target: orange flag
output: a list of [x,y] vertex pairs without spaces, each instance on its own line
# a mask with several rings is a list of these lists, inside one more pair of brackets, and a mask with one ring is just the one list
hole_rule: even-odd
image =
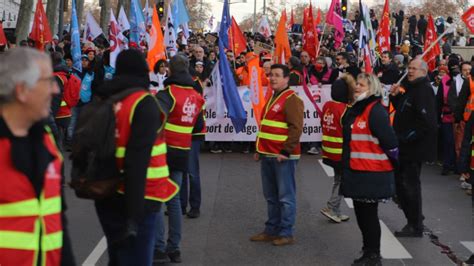
[[2,22],[0,22],[0,46],[8,45],[7,44],[7,40],[3,30]]
[[275,50],[273,56],[275,58],[275,62],[277,63],[284,64],[288,61],[291,56],[291,51],[289,43],[288,36],[286,28],[287,18],[285,9],[284,11],[283,9],[282,13],[277,29],[277,31],[275,37]]
[[150,69],[152,70],[157,61],[161,59],[165,59],[166,57],[165,51],[164,40],[159,18],[157,13],[156,8],[153,8],[152,25],[150,31],[150,41],[149,48],[147,56],[147,61]]
[[29,36],[35,43],[36,48],[40,50],[44,50],[45,44],[52,42],[52,36],[49,25],[43,5],[41,0],[38,0],[35,13],[34,20],[31,32]]
[[250,83],[249,87],[251,100],[253,108],[254,116],[259,127],[260,125],[261,116],[265,105],[265,98],[263,93],[263,89],[261,80],[262,70],[259,65],[259,58],[260,57],[256,56],[251,59],[247,62],[250,79]]
[[241,54],[242,52],[246,51],[246,44],[247,42],[245,37],[243,34],[233,16],[232,18],[232,22],[230,30],[229,28],[230,43],[230,47],[234,53],[235,57]]

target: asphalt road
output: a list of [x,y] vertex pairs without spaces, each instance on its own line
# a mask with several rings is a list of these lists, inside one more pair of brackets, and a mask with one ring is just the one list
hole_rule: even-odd
[[[359,257],[362,240],[349,199],[342,203],[342,211],[351,217],[350,221],[339,224],[332,223],[319,213],[320,209],[324,207],[329,196],[332,183],[331,171],[322,165],[319,156],[303,156],[298,164],[297,171],[297,218],[295,230],[296,245],[277,247],[264,243],[253,243],[247,239],[252,235],[262,231],[266,215],[266,207],[262,193],[259,164],[253,161],[251,154],[234,153],[228,154],[216,154],[202,153],[201,158],[202,203],[200,219],[184,219],[183,228],[182,253],[183,265],[350,265],[354,258]],[[403,227],[406,221],[401,210],[392,202],[379,205],[379,212],[382,228],[382,253],[384,265],[455,265],[455,260],[464,260],[474,252],[472,208],[471,200],[460,188],[457,176],[441,176],[439,167],[424,165],[422,172],[423,205],[426,226],[432,233],[426,233],[423,238],[394,238],[393,232]],[[74,254],[79,265],[107,265],[107,255],[105,241],[95,213],[93,202],[76,198],[70,189],[66,189],[66,198],[69,208],[67,213]],[[439,241],[433,241],[436,236]]]

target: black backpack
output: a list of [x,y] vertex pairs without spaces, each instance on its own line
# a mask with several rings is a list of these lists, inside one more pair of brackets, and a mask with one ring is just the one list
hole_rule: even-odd
[[103,199],[114,195],[123,180],[117,166],[115,156],[116,147],[115,140],[115,132],[116,128],[114,108],[114,104],[135,92],[145,90],[141,88],[132,88],[120,92],[105,99],[95,99],[90,103],[82,108],[76,124],[71,156],[72,163],[71,178],[70,186],[74,189],[77,196],[81,198],[92,199]]

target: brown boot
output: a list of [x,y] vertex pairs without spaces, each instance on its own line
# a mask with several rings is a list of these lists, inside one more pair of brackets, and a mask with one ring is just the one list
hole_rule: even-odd
[[264,233],[260,233],[255,235],[251,237],[250,236],[250,241],[259,242],[269,242],[274,240],[278,238],[277,236],[267,235],[269,234]]
[[271,242],[275,246],[281,246],[294,244],[295,241],[293,237],[279,237]]

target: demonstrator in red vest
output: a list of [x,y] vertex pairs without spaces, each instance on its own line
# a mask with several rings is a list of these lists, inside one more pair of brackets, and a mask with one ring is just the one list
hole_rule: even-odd
[[300,155],[300,138],[303,128],[303,119],[304,105],[302,101],[288,85],[290,71],[287,66],[279,64],[271,65],[270,84],[274,94],[265,106],[257,138],[255,160],[261,160],[263,194],[267,202],[268,216],[264,231],[251,237],[251,241],[270,242],[277,247],[294,243],[293,233],[296,213],[296,201],[295,168]]
[[[189,61],[185,56],[178,54],[170,59],[169,66],[169,76],[164,82],[164,90],[159,91],[156,95],[161,108],[167,116],[167,120],[165,126],[165,134],[167,149],[167,159],[170,170],[170,176],[173,181],[181,187],[183,174],[188,171],[189,154],[192,146],[192,134],[197,133],[202,131],[204,124],[202,112],[202,107],[204,103],[204,99],[195,89],[195,83],[189,72]],[[173,263],[177,263],[181,262],[180,244],[181,238],[182,216],[187,211],[182,209],[180,201],[180,195],[176,195],[166,204],[169,218],[169,226],[168,241],[165,241],[164,228],[164,217],[161,213],[158,220],[158,226],[157,241],[155,247],[155,256],[154,261],[158,263],[168,262],[168,257]]]
[[381,98],[383,90],[381,84],[375,75],[363,73],[358,75],[356,87],[353,93],[353,101],[346,111],[342,119],[343,131],[342,173],[341,192],[343,196],[353,199],[355,212],[359,228],[361,231],[363,240],[362,257],[356,259],[352,265],[360,266],[365,265],[381,265],[380,248],[381,230],[378,215],[378,202],[391,198],[395,193],[394,164],[398,157],[398,142],[394,131],[390,125],[388,113],[381,103]]
[[74,265],[72,253],[64,254],[63,246],[70,248],[70,244],[62,240],[66,231],[63,227],[63,206],[61,194],[62,168],[63,157],[56,146],[49,128],[45,126],[44,121],[49,115],[52,97],[59,92],[53,73],[50,58],[45,54],[29,48],[15,48],[0,56],[0,167],[1,171],[0,186],[0,265],[46,265],[51,266],[68,265]]
[[321,122],[322,128],[322,153],[323,163],[333,168],[334,172],[334,181],[331,192],[331,195],[327,202],[327,206],[319,211],[328,218],[337,223],[349,220],[349,216],[340,213],[340,205],[343,198],[339,193],[342,171],[342,157],[343,135],[341,120],[349,101],[349,92],[352,92],[355,87],[355,81],[352,75],[344,73],[342,77],[333,83],[331,89],[331,96],[332,100],[325,103],[322,110],[323,113]]

